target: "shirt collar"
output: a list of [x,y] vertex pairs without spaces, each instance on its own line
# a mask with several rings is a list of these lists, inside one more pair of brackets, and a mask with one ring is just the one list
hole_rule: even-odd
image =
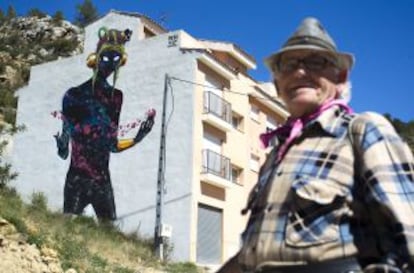
[[341,135],[343,130],[341,130],[342,126],[341,118],[346,112],[341,106],[337,105],[336,105],[324,111],[321,115],[320,115],[312,121],[308,123],[309,124],[305,127],[317,126],[324,131],[330,135],[337,137]]
[[[280,141],[284,142],[285,139],[288,143],[302,133],[302,130],[310,127],[316,124],[322,129],[329,134],[336,136],[340,135],[340,131],[343,131],[344,126],[340,126],[344,124],[339,117],[346,113],[351,114],[352,110],[344,101],[338,100],[333,100],[325,103],[315,110],[315,112],[305,117],[294,119],[288,119],[284,125],[270,132],[264,133],[259,136],[263,147],[267,147],[272,139],[276,138]],[[338,131],[341,127],[343,129]]]

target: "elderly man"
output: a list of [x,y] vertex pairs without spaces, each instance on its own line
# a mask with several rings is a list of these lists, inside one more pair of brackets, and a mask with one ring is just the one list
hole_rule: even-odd
[[258,182],[252,191],[244,213],[250,211],[250,218],[242,236],[243,244],[239,253],[227,262],[218,272],[306,273],[397,272],[413,272],[412,265],[414,258],[414,174],[413,155],[386,119],[374,113],[353,114],[344,98],[349,96],[348,73],[354,62],[352,55],[338,51],[334,42],[322,25],[314,18],[306,18],[280,50],[266,59],[266,64],[271,70],[278,93],[291,115],[285,125],[260,137],[266,146],[272,138],[277,143],[261,168]]

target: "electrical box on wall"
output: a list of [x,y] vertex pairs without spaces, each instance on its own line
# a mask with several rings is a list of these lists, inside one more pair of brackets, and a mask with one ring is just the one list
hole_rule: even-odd
[[160,235],[161,237],[165,237],[170,238],[172,235],[172,226],[167,224],[161,224],[160,231]]

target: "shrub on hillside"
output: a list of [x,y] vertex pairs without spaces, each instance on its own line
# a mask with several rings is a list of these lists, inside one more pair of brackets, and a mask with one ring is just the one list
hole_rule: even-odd
[[45,46],[47,50],[53,49],[54,53],[53,55],[56,57],[58,56],[65,55],[75,50],[78,44],[76,40],[71,40],[61,39],[57,39],[59,40],[52,41],[47,43]]
[[61,23],[64,19],[64,15],[62,11],[56,11],[56,12],[52,17],[53,22],[56,24],[60,25]]
[[37,8],[33,8],[29,10],[27,14],[30,17],[35,17],[42,18],[47,16],[48,15]]

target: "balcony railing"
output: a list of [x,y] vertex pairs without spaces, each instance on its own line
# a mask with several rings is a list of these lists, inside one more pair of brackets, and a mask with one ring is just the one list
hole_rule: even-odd
[[204,104],[203,102],[204,107],[203,112],[208,114],[212,114],[227,122],[231,124],[231,104],[219,96],[210,91],[205,91],[204,94]]
[[230,159],[215,152],[211,150],[206,149],[202,151],[203,160],[202,163],[202,173],[206,174],[207,173],[213,174],[227,180],[230,180],[231,168]]

